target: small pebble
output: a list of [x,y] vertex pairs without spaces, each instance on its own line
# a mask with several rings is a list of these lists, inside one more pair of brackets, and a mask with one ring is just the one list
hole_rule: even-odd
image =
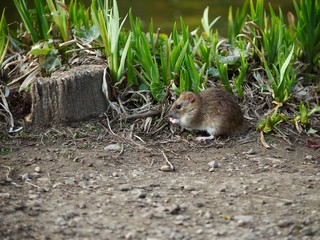
[[137,189],[135,192],[136,196],[139,198],[146,198],[146,193],[144,189]]
[[302,234],[305,236],[313,236],[314,235],[314,231],[313,230],[311,227],[307,227],[302,230]]
[[161,166],[160,170],[163,171],[167,172],[172,171],[171,167],[168,165],[165,165]]
[[68,222],[68,226],[72,228],[77,226],[77,222],[73,220],[71,220]]
[[55,222],[56,225],[63,226],[67,225],[67,223],[63,217],[58,217]]
[[310,160],[314,159],[313,158],[313,156],[311,155],[307,155],[305,158],[305,159]]
[[251,148],[247,151],[242,153],[244,154],[251,155],[256,154],[256,152],[254,148]]
[[57,183],[54,183],[52,187],[55,188],[59,187],[60,186],[64,184],[60,182],[55,182]]
[[131,231],[125,234],[125,239],[128,240],[132,240],[136,238],[136,232],[135,231]]
[[80,209],[83,209],[87,207],[86,204],[87,203],[82,202],[80,203],[78,204],[80,205],[78,205]]
[[38,173],[42,172],[41,171],[41,169],[38,165],[37,167],[35,167],[34,171]]
[[283,220],[280,220],[277,225],[282,228],[284,228],[294,224],[294,221],[291,219],[287,219]]
[[180,206],[176,204],[173,204],[167,209],[169,213],[174,215],[178,214],[181,210]]
[[114,177],[119,177],[119,174],[117,172],[113,172],[112,175]]
[[10,198],[10,193],[0,193],[0,198]]
[[36,199],[40,196],[37,194],[30,194],[29,197],[29,199]]
[[26,173],[22,175],[22,180],[26,181],[27,180],[31,180],[32,178],[32,174],[28,173]]
[[131,186],[127,184],[122,184],[124,185],[120,185],[119,190],[122,191],[128,191],[132,189],[132,187]]
[[216,161],[214,160],[208,163],[209,167],[214,168],[219,168],[220,166],[220,164]]
[[238,221],[238,225],[240,226],[250,223],[252,223],[254,219],[253,216],[249,215],[237,215],[239,216],[235,216],[234,219]]
[[78,214],[72,211],[66,211],[66,217],[70,219],[71,218],[75,218],[73,217],[78,216]]
[[107,151],[120,151],[122,148],[120,144],[116,143],[117,144],[111,144],[105,147],[104,150]]
[[72,177],[68,178],[66,181],[65,179],[65,184],[68,185],[76,185],[76,181],[74,177]]
[[187,191],[194,191],[195,189],[196,188],[190,185],[186,185],[182,187],[184,188],[183,189]]
[[204,218],[208,220],[213,218],[212,214],[208,211],[206,211],[203,216]]

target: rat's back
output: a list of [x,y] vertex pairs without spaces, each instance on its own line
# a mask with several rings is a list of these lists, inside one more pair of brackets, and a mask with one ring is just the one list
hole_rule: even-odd
[[229,93],[223,90],[210,88],[201,92],[200,95],[202,99],[202,105],[203,125],[204,129],[210,134],[215,136],[229,134],[240,131],[243,127],[244,123],[243,113],[235,98]]

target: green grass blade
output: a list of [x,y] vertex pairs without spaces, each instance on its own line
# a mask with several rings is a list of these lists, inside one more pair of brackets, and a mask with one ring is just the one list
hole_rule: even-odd
[[33,26],[32,20],[27,7],[25,0],[14,0],[14,3],[17,9],[26,29],[31,35],[32,41],[33,43],[37,43],[39,41],[39,37],[36,32],[36,31]]

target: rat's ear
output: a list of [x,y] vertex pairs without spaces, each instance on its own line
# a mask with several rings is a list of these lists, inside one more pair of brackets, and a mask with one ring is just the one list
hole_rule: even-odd
[[187,97],[187,101],[190,103],[192,103],[195,99],[194,94],[192,93],[188,93]]

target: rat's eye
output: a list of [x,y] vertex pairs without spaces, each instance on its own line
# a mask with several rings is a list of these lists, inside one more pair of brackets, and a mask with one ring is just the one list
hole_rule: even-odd
[[177,109],[181,109],[181,105],[179,103],[176,107]]

